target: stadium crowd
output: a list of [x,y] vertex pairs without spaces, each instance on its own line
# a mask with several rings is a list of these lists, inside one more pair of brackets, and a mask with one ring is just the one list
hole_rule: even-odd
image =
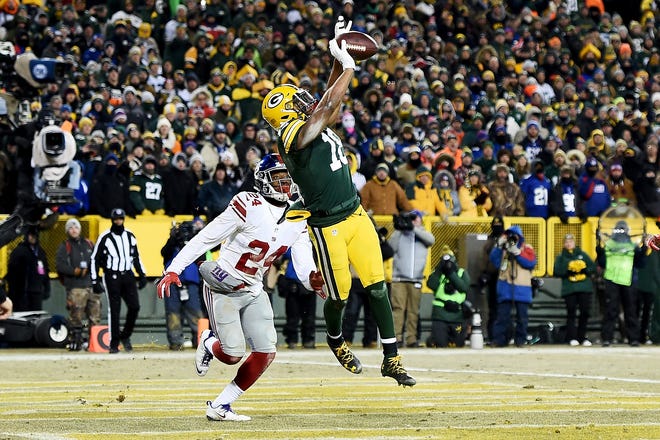
[[[17,55],[31,50],[38,58],[54,57],[66,63],[65,75],[36,92],[29,103],[33,118],[45,107],[73,126],[83,178],[77,194],[82,203],[65,208],[71,214],[99,214],[108,218],[111,208],[121,207],[130,215],[154,213],[218,215],[237,191],[252,187],[251,171],[261,156],[276,149],[276,136],[260,117],[262,98],[277,84],[292,83],[318,96],[323,92],[331,63],[328,42],[337,15],[353,20],[353,29],[368,33],[380,44],[378,53],[359,65],[336,126],[353,169],[355,182],[374,214],[391,214],[414,208],[431,215],[577,217],[597,216],[615,200],[633,204],[647,217],[660,217],[658,182],[658,136],[660,132],[660,60],[654,2],[644,0],[628,22],[597,0],[587,2],[474,0],[399,2],[340,0],[178,2],[115,0],[105,3],[94,0],[52,1],[26,0],[19,4],[7,1],[0,17],[0,38],[14,43]],[[16,202],[15,158],[17,141],[8,133],[2,137],[1,211],[11,212]]]

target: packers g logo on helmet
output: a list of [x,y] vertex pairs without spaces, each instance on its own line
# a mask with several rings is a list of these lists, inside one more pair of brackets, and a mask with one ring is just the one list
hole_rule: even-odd
[[308,91],[289,84],[277,86],[267,94],[262,104],[262,116],[274,130],[279,130],[282,125],[295,119],[306,120],[316,106],[317,101]]
[[293,97],[298,89],[292,85],[281,85],[276,87],[267,94],[262,104],[262,116],[265,120],[273,129],[278,130],[285,123],[291,120],[296,119],[301,117],[293,105]]

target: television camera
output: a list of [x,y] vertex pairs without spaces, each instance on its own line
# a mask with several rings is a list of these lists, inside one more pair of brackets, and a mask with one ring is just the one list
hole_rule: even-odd
[[393,215],[393,225],[394,229],[402,231],[410,231],[414,229],[413,221],[417,216],[417,212],[411,211],[413,212],[408,212],[402,213],[398,215]]
[[16,55],[14,44],[10,41],[0,41],[0,86],[5,92],[0,94],[7,103],[9,121],[16,127],[29,122],[32,118],[30,107],[31,100],[38,96],[38,90],[45,87],[49,82],[57,82],[62,79],[71,67],[71,62],[57,59],[45,58],[39,58],[31,51]]
[[41,229],[47,229],[53,225],[59,216],[52,208],[57,205],[75,203],[74,191],[80,184],[80,166],[73,159],[76,153],[76,144],[73,135],[60,127],[50,111],[44,108],[38,118],[16,128],[14,140],[19,149],[17,162],[19,189],[17,206],[9,217],[0,224],[0,248],[22,235],[28,226],[37,226]]

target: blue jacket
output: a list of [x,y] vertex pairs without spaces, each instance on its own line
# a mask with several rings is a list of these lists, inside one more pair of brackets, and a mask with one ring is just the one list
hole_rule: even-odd
[[585,173],[579,178],[579,191],[582,198],[587,216],[591,217],[596,216],[600,216],[605,210],[611,206],[611,197],[608,190],[606,182],[599,178],[590,176]]
[[489,258],[493,265],[499,269],[499,277],[496,288],[498,302],[513,301],[528,303],[532,303],[532,289],[531,285],[532,271],[536,264],[537,259],[533,248],[528,244],[524,242],[524,237],[519,226],[515,225],[505,231],[518,235],[518,242],[516,246],[520,249],[520,255],[515,255],[511,253],[504,247],[495,246],[490,253]]
[[533,174],[520,182],[520,187],[522,192],[525,196],[525,201],[526,215],[532,217],[540,217],[547,219],[549,215],[549,199],[552,186],[549,180],[544,177],[541,180],[537,175]]

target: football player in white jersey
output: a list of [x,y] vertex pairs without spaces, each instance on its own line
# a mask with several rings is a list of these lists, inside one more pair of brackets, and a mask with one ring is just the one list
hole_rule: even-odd
[[247,421],[250,417],[234,413],[230,405],[252,385],[268,367],[275,357],[277,338],[271,305],[262,283],[264,275],[273,262],[290,248],[297,275],[305,287],[324,297],[322,277],[315,264],[305,221],[294,222],[282,221],[291,194],[292,180],[279,155],[270,153],[262,159],[255,171],[255,192],[242,192],[234,196],[226,210],[212,221],[184,246],[171,263],[157,286],[158,297],[169,296],[169,284],[181,285],[178,275],[200,255],[222,243],[221,251],[218,260],[205,262],[199,267],[204,283],[204,297],[212,329],[203,332],[197,348],[195,362],[197,375],[205,376],[213,357],[229,365],[239,363],[246,353],[246,340],[250,347],[250,353],[239,368],[236,375],[214,401],[207,402],[206,416],[209,420],[224,421]]

